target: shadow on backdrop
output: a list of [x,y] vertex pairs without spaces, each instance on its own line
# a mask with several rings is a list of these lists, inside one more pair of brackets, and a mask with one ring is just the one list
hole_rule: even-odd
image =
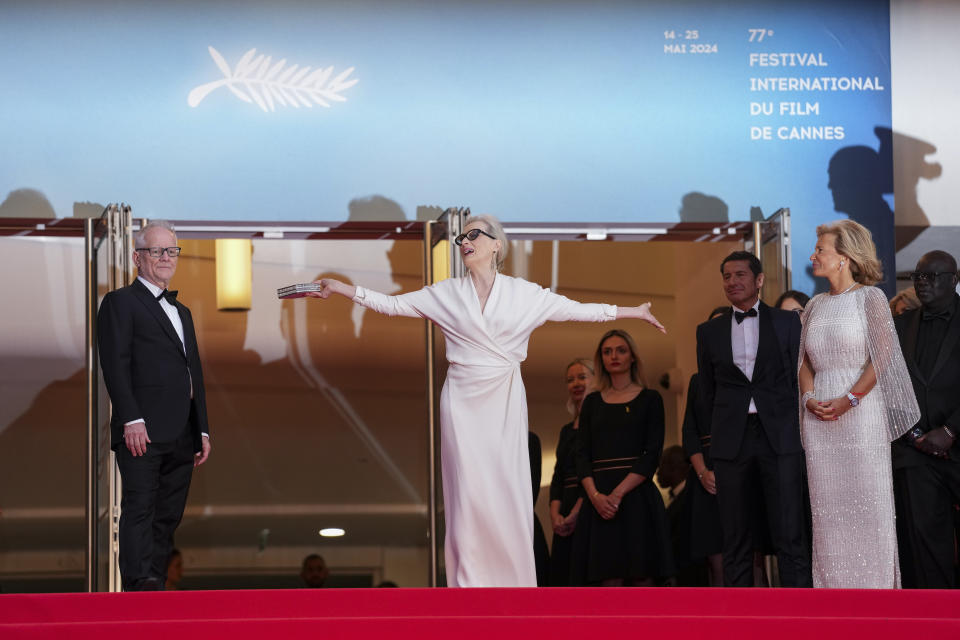
[[406,216],[401,206],[395,201],[380,195],[373,195],[368,197],[356,198],[348,202],[349,221],[382,221],[407,220]]
[[[936,162],[929,162],[925,157],[937,153],[937,147],[931,143],[885,128],[879,127],[875,130],[881,141],[881,155],[883,155],[885,147],[890,148],[897,170],[892,172],[891,187],[895,196],[895,244],[897,252],[908,245],[926,228],[930,226],[929,218],[919,203],[917,190],[921,180],[937,180],[942,174],[942,165]],[[906,269],[912,269],[913,265],[909,265]]]
[[[860,145],[841,148],[831,158],[828,168],[829,181],[828,188],[831,192],[835,211],[847,214],[849,218],[863,225],[871,231],[883,268],[884,280],[876,285],[890,298],[895,294],[895,271],[894,214],[883,195],[892,192],[892,144],[883,145],[881,138],[880,152],[869,147]],[[827,287],[826,281],[817,283],[816,293]]]
[[11,191],[0,205],[0,217],[11,218],[38,218],[51,219],[57,217],[52,205],[44,194],[39,190],[28,188],[22,188]]
[[698,192],[689,192],[682,197],[681,206],[679,210],[679,217],[681,222],[729,222],[728,205],[720,198]]

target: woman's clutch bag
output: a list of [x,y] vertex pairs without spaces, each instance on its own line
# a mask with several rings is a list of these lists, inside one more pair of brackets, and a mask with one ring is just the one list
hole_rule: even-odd
[[305,297],[307,293],[314,292],[318,292],[322,290],[322,286],[317,283],[301,283],[287,286],[277,289],[278,298],[283,299],[296,298]]

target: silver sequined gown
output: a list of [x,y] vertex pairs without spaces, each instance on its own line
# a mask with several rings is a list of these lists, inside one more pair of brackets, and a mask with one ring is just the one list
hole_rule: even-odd
[[815,587],[841,588],[899,588],[900,582],[895,521],[890,442],[910,429],[919,418],[919,411],[884,294],[875,287],[861,287],[840,295],[819,294],[806,306],[800,352],[815,370],[815,395],[820,402],[845,396],[861,375],[867,363],[873,362],[878,381],[874,389],[837,421],[822,422],[801,406],[801,428],[805,451],[813,521],[813,583]]

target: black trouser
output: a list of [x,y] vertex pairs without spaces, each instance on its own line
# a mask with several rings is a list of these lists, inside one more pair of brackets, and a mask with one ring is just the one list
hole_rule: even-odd
[[122,443],[117,451],[117,461],[122,481],[121,516],[119,526],[119,566],[124,590],[151,589],[162,589],[165,582],[169,555],[173,547],[173,534],[183,515],[192,473],[193,457],[193,439],[189,429],[185,430],[175,442],[163,443],[148,443],[144,456],[134,457]]
[[894,470],[894,480],[897,502],[898,541],[904,588],[932,588],[941,589],[958,587],[955,564],[956,558],[956,534],[955,505],[960,502],[960,461],[931,458],[920,464]]
[[804,492],[804,458],[802,453],[779,455],[773,450],[756,414],[750,414],[739,452],[733,460],[714,460],[718,500],[723,533],[723,565],[725,586],[753,586],[753,554],[757,547],[754,539],[756,488],[761,488],[772,539],[777,551],[781,585],[785,587],[812,587],[809,538],[805,521]]

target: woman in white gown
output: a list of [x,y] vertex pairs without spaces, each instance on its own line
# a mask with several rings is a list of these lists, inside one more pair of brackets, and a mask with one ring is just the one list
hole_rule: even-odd
[[390,296],[330,279],[319,280],[323,289],[313,297],[325,298],[337,293],[382,314],[428,318],[444,332],[449,367],[440,402],[442,478],[446,526],[445,552],[447,585],[465,587],[501,587],[536,586],[533,546],[533,510],[531,505],[527,405],[520,370],[531,332],[547,321],[610,321],[620,318],[640,318],[666,332],[649,311],[650,303],[634,307],[578,303],[527,281],[499,274],[509,245],[500,223],[490,215],[468,218],[464,233],[456,239],[468,276],[446,280],[411,293]]
[[854,221],[843,220],[817,228],[818,241],[811,259],[815,276],[828,278],[831,291],[814,297],[804,310],[799,373],[801,428],[807,465],[813,523],[813,583],[815,587],[843,588],[898,588],[900,584],[895,519],[890,442],[908,431],[919,420],[919,409],[884,293],[871,285],[881,280],[882,272],[869,231]]

